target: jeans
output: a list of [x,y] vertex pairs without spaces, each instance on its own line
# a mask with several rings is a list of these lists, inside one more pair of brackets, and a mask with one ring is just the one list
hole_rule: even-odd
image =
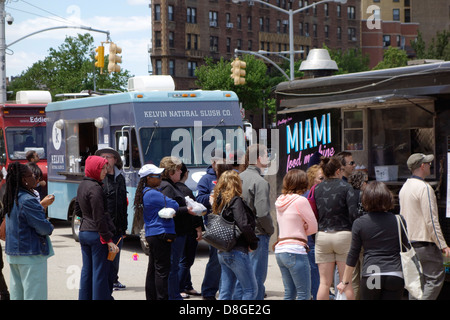
[[209,259],[207,264],[205,270],[204,278],[202,283],[201,290],[202,296],[208,298],[214,297],[214,299],[219,288],[221,273],[221,266],[218,259],[218,252],[216,248],[209,246]]
[[307,254],[309,259],[311,274],[311,291],[312,299],[315,300],[317,299],[317,294],[320,282],[320,278],[319,273],[318,266],[315,261],[315,242],[313,238],[314,237],[310,235],[309,237],[308,235],[308,245],[310,249],[310,250]]
[[112,284],[110,281],[110,270],[111,262],[107,260],[108,251],[108,247],[106,244],[102,244],[98,232],[92,231],[81,231],[79,234],[79,238],[81,246],[83,264],[80,279],[79,300],[112,300],[111,291],[112,293]]
[[275,254],[278,265],[280,269],[285,290],[284,300],[288,300],[311,300],[311,281],[309,260],[307,254],[296,254],[283,252]]
[[233,296],[233,292],[237,281],[240,283],[242,290],[242,300],[254,300],[256,297],[258,288],[256,278],[254,274],[249,255],[239,250],[232,250],[229,252],[224,252],[220,251],[218,254],[218,258],[221,266],[221,278],[219,300],[231,300]]
[[184,292],[186,290],[192,290],[193,286],[191,280],[191,276],[190,269],[194,263],[195,259],[198,242],[196,239],[197,232],[188,234],[186,240],[184,250],[183,250],[179,265],[179,271],[178,275],[180,283],[180,292]]
[[[253,272],[256,278],[257,283],[258,287],[258,293],[254,300],[264,300],[265,290],[264,284],[267,276],[268,266],[269,245],[270,235],[256,235],[259,239],[258,245],[257,249],[249,253],[250,260],[253,268]],[[243,299],[242,295],[243,295],[240,284],[238,282],[233,296],[233,300],[239,300]]]
[[184,250],[186,241],[187,235],[177,235],[175,240],[172,244],[171,255],[171,267],[169,276],[168,280],[169,300],[183,300],[180,293],[179,265],[180,260]]

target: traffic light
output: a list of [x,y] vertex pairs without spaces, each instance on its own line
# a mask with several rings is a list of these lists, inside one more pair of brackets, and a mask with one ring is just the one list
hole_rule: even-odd
[[120,72],[121,68],[121,67],[117,64],[122,63],[122,58],[123,57],[116,55],[121,53],[122,52],[122,48],[116,45],[116,44],[112,42],[110,43],[109,54],[109,58],[108,71],[111,72]]
[[100,45],[102,46],[98,46],[95,50],[97,53],[95,56],[95,67],[102,68],[104,68],[104,46]]
[[242,61],[239,60],[239,58],[235,58],[235,60],[230,64],[232,65],[231,72],[231,78],[234,79],[234,84],[237,85],[243,85],[245,84],[245,80],[246,70],[242,70],[246,68],[246,62]]

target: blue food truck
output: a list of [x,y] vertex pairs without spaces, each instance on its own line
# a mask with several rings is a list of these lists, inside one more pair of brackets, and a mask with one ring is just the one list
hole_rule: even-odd
[[197,182],[205,172],[210,160],[211,151],[217,147],[225,149],[225,144],[229,143],[237,149],[245,149],[243,123],[237,95],[230,91],[136,91],[49,103],[46,109],[47,118],[48,152],[48,194],[55,194],[55,201],[48,211],[48,217],[72,221],[73,234],[77,241],[78,235],[79,221],[73,212],[77,189],[84,176],[84,163],[86,158],[100,148],[111,147],[117,150],[121,156],[124,164],[123,171],[126,180],[128,195],[128,233],[138,235],[143,226],[133,225],[135,191],[139,180],[138,173],[140,166],[149,163],[159,165],[161,159],[166,156],[176,156],[186,164],[190,172],[190,177],[186,184],[195,192]]

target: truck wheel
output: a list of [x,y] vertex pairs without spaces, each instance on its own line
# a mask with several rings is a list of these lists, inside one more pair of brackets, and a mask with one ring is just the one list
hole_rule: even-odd
[[81,218],[79,217],[74,213],[72,216],[72,231],[73,237],[76,242],[79,242],[79,233],[81,222]]

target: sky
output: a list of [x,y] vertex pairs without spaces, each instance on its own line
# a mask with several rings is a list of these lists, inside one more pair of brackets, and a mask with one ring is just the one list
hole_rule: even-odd
[[[122,47],[122,68],[129,70],[133,76],[148,75],[150,61],[148,49],[151,45],[151,12],[149,6],[151,0],[6,0],[5,11],[13,17],[14,21],[12,25],[5,23],[7,45],[27,35],[43,29],[60,26],[83,26],[110,32],[111,41]],[[106,41],[106,34],[79,29],[61,29],[42,32],[22,40],[17,43],[7,47],[6,53],[6,73],[7,77],[19,75],[36,62],[45,58],[48,54],[50,48],[57,50],[67,36],[75,36],[79,33],[90,33],[94,38],[94,47],[100,45],[102,41]],[[108,54],[109,46],[105,44],[105,55]]]

